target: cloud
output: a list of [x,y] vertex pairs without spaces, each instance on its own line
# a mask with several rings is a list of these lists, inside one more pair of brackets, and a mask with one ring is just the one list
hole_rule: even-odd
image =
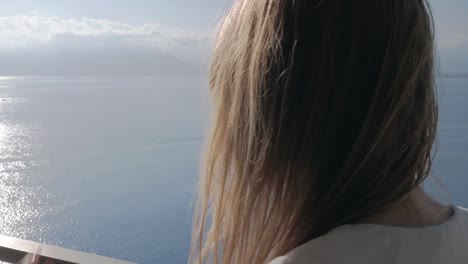
[[457,35],[443,39],[440,40],[440,48],[443,49],[463,48],[468,48],[468,34],[457,34]]
[[440,72],[449,74],[454,73],[467,73],[468,65],[468,34],[458,33],[451,36],[447,35],[443,37],[439,37],[437,43],[439,64]]
[[115,43],[129,46],[152,47],[157,48],[171,54],[192,59],[203,50],[207,49],[209,42],[208,34],[204,33],[188,32],[180,30],[168,29],[154,23],[146,23],[140,26],[136,26],[109,20],[83,18],[79,19],[73,18],[45,17],[37,15],[20,15],[14,16],[0,17],[0,49],[33,48],[42,45],[49,45],[61,40],[63,36],[74,36],[78,42],[68,44],[79,45],[81,43],[86,46],[93,45],[101,45],[103,41],[112,38]]
[[77,74],[81,75],[98,74],[110,75],[115,74],[147,75],[162,74],[181,74],[202,72],[206,67],[209,48],[209,38],[207,33],[199,33],[165,28],[157,24],[149,23],[137,26],[108,20],[83,18],[79,19],[71,18],[45,17],[37,15],[21,15],[17,16],[0,17],[0,75],[64,75]]

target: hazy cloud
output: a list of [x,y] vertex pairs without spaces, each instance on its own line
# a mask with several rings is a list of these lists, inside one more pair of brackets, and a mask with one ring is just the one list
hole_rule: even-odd
[[468,73],[468,34],[459,33],[451,36],[447,36],[443,38],[438,39],[438,56],[440,64],[440,71],[443,73]]
[[457,35],[443,39],[440,40],[440,48],[443,49],[462,48],[468,48],[468,34],[457,34]]
[[158,24],[148,23],[138,26],[101,19],[92,19],[84,18],[80,19],[70,18],[46,17],[35,15],[20,15],[18,16],[0,17],[0,75],[21,75],[90,74],[104,74],[108,75],[117,74],[183,74],[200,72],[206,65],[209,43],[208,34],[189,32],[164,28]]
[[76,42],[70,44],[79,45],[99,45],[104,41],[112,38],[115,43],[130,46],[140,46],[157,48],[173,55],[183,57],[180,59],[195,59],[196,55],[200,55],[200,52],[208,46],[208,34],[188,32],[172,29],[166,29],[157,24],[152,23],[148,23],[138,26],[101,19],[92,19],[84,18],[78,19],[72,18],[46,17],[35,15],[20,15],[16,16],[0,17],[0,49],[9,49],[33,47],[40,45],[54,44],[64,36],[75,36]]

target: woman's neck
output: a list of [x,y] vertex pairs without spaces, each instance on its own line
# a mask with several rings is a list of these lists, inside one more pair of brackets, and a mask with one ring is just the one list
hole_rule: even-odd
[[382,211],[358,221],[358,223],[371,223],[391,226],[408,227],[425,227],[440,224],[452,216],[453,212],[452,208],[449,206],[445,206],[433,199],[420,188],[418,187],[411,192],[404,200],[393,204],[387,207]]

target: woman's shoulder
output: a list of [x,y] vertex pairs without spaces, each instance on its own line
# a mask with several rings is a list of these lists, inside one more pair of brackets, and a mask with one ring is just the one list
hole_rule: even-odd
[[[332,264],[350,263],[351,260],[357,263],[386,263],[385,257],[388,255],[390,263],[400,263],[390,260],[396,257],[403,259],[411,259],[417,263],[425,263],[425,259],[428,255],[424,254],[424,250],[432,250],[442,252],[438,247],[451,242],[443,240],[451,238],[459,247],[459,253],[468,259],[468,255],[463,248],[468,247],[468,209],[461,207],[457,207],[453,206],[454,212],[451,218],[440,224],[428,227],[412,228],[386,226],[375,224],[367,224],[345,225],[336,228],[324,236],[314,239],[292,250],[284,256],[275,259],[269,264],[307,264],[311,263]],[[436,259],[439,256],[431,256]],[[441,255],[440,258],[445,257]]]
[[[330,264],[336,264],[345,263],[349,251],[355,251],[355,246],[356,232],[360,232],[348,225],[344,225],[336,228],[327,234],[318,238],[312,240],[292,250],[285,255],[274,259],[270,264],[307,264],[311,263]],[[366,232],[362,232],[360,236],[359,240],[366,240],[368,241]]]

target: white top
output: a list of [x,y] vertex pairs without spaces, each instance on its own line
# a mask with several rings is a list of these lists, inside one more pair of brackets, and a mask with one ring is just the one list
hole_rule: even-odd
[[453,206],[453,215],[443,223],[433,226],[412,228],[387,226],[376,224],[366,224],[344,225],[336,228],[324,236],[312,240],[307,243],[296,248],[284,256],[275,259],[269,264],[375,264],[414,264],[418,263],[431,264],[457,264],[468,263],[468,210],[463,208]]

